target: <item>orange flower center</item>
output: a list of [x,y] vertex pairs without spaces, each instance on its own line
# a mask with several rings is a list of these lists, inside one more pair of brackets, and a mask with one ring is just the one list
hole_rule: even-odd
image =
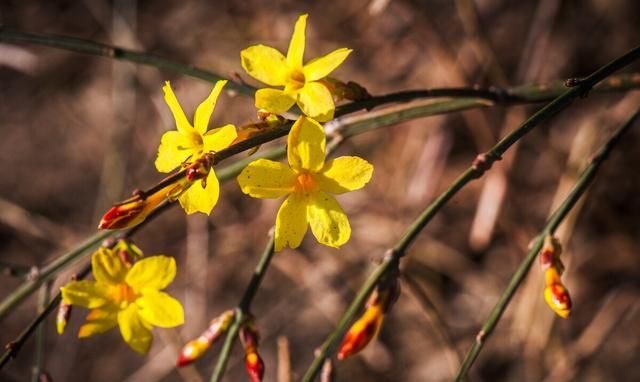
[[298,90],[302,88],[305,84],[306,80],[305,76],[303,72],[299,70],[293,70],[290,75],[290,83],[292,87],[294,90]]
[[136,300],[138,296],[131,287],[127,284],[123,282],[113,287],[112,292],[112,296],[114,303],[124,310],[128,305]]
[[296,178],[295,187],[294,185],[296,191],[301,192],[307,195],[316,191],[318,186],[312,174],[306,173],[299,173]]

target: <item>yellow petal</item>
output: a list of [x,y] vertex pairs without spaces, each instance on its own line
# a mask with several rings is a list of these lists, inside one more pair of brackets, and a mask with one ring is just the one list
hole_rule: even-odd
[[121,334],[125,342],[135,351],[141,354],[145,354],[149,351],[153,338],[153,336],[150,330],[141,319],[138,314],[138,308],[136,304],[131,304],[124,310],[118,312],[117,320],[119,325]]
[[109,285],[114,285],[123,281],[126,274],[127,270],[118,255],[117,255],[112,251],[106,248],[101,248],[92,255],[92,273],[97,282]]
[[303,71],[307,82],[316,81],[325,77],[343,63],[352,51],[351,49],[344,48],[340,48],[324,56],[313,59],[304,66]]
[[295,193],[290,195],[282,204],[277,214],[275,232],[275,251],[277,252],[285,247],[296,248],[299,246],[307,230],[308,223],[306,209],[307,208],[305,199],[299,193]]
[[305,115],[315,119],[320,122],[325,122],[333,119],[335,108],[333,98],[329,90],[322,84],[318,82],[308,82],[299,92],[297,101],[298,105]]
[[220,151],[230,146],[233,141],[237,138],[237,132],[235,126],[231,124],[229,124],[220,128],[214,129],[204,134],[203,138],[204,146],[203,151],[208,152],[212,151],[215,152]]
[[279,114],[288,111],[295,103],[295,98],[282,90],[266,88],[257,90],[256,94],[255,103],[256,108],[266,110],[272,113]]
[[184,315],[183,308],[180,302],[167,294],[167,293],[154,290],[149,290],[144,292],[142,297],[135,301],[139,308],[138,313],[143,320],[155,326],[166,328],[175,327],[184,323]]
[[200,149],[193,147],[193,142],[185,136],[176,131],[169,131],[164,133],[161,139],[161,143],[158,149],[158,155],[154,164],[159,172],[170,172],[177,168],[186,160],[195,156]]
[[318,122],[312,119],[301,116],[293,125],[288,136],[288,145],[287,147],[288,161],[291,167],[298,171],[304,170],[314,172],[320,171],[324,165],[326,140],[323,128]]
[[193,128],[187,119],[172,89],[169,81],[166,81],[163,88],[165,101],[169,107],[173,115],[176,122],[176,126],[178,131],[185,135],[189,134],[189,130],[192,130]]
[[71,281],[61,288],[62,299],[65,303],[91,309],[100,307],[104,305],[109,301],[108,296],[108,292],[105,287],[102,286],[93,281],[83,280],[79,281]]
[[114,328],[118,324],[117,319],[117,310],[113,309],[106,309],[102,308],[100,309],[92,309],[87,316],[86,321],[80,328],[78,334],[79,339],[102,333]]
[[339,204],[333,196],[319,191],[310,198],[307,210],[307,217],[313,233],[317,240],[322,244],[332,247],[337,248],[346,243],[350,239],[351,230],[348,219],[346,215]]
[[292,192],[296,175],[288,166],[282,163],[264,159],[259,159],[252,162],[238,175],[237,180],[241,188],[244,193],[256,198],[277,198]]
[[159,290],[163,289],[172,282],[176,274],[176,263],[174,257],[164,256],[153,256],[145,258],[135,263],[128,273],[125,280],[127,284],[133,288],[137,292],[149,290]]
[[305,35],[306,23],[308,15],[306,14],[300,16],[296,22],[288,50],[287,55],[287,63],[289,67],[293,69],[302,67],[305,47]]
[[206,188],[203,188],[201,181],[197,181],[183,193],[179,197],[180,204],[187,214],[192,214],[196,212],[201,212],[209,215],[217,203],[219,196],[219,182],[216,176],[213,168],[211,168],[206,179]]
[[373,166],[368,162],[361,158],[353,156],[344,156],[327,162],[322,170],[316,178],[319,186],[322,191],[334,194],[340,194],[349,191],[353,191],[361,188],[368,183],[371,178],[373,171]]
[[288,73],[288,69],[285,58],[278,50],[264,45],[255,45],[241,51],[241,60],[242,66],[249,75],[258,80],[270,86],[281,86],[285,84]]
[[200,134],[204,134],[207,130],[210,118],[214,110],[219,96],[223,88],[227,82],[226,80],[221,80],[216,82],[216,83],[208,97],[197,107],[194,118],[194,127],[196,131]]

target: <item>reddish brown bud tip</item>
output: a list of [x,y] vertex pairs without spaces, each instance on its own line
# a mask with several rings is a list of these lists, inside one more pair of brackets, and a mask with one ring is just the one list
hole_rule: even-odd
[[368,307],[363,315],[351,327],[345,336],[338,352],[337,359],[342,360],[359,352],[366,347],[371,340],[376,336],[381,326],[383,319],[383,309],[381,305],[376,304]]
[[544,298],[547,303],[556,314],[563,318],[568,318],[571,313],[572,304],[570,296],[568,290],[560,283],[554,283],[546,287],[544,291]]

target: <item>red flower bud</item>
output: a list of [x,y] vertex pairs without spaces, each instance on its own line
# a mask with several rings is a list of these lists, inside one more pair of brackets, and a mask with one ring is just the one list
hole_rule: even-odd
[[563,318],[568,318],[571,312],[572,304],[570,296],[568,290],[560,283],[554,283],[546,287],[544,291],[544,298],[547,303],[556,314]]
[[379,304],[374,304],[366,309],[364,313],[350,328],[343,340],[339,350],[337,358],[340,360],[359,352],[376,336],[382,324],[384,315],[383,312],[383,307]]
[[176,365],[179,367],[185,366],[200,358],[204,353],[222,334],[226,332],[233,321],[235,314],[234,310],[229,310],[212,320],[208,328],[197,338],[189,342],[181,349]]
[[261,382],[264,375],[264,364],[257,350],[259,339],[259,335],[252,319],[250,317],[240,329],[239,336],[245,351],[245,367],[250,377],[253,382]]

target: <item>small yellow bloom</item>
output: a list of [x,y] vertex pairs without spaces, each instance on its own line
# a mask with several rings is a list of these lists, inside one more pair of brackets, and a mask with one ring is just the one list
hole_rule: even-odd
[[278,251],[285,247],[295,248],[299,246],[309,225],[315,237],[320,243],[336,248],[346,243],[350,237],[351,229],[346,215],[332,194],[340,194],[362,188],[370,180],[374,166],[359,157],[347,156],[338,158],[325,162],[325,136],[322,126],[312,118],[300,117],[293,126],[288,137],[288,166],[282,163],[264,159],[257,160],[249,164],[237,178],[243,192],[257,198],[277,198],[288,194],[277,215],[275,233],[275,250]]
[[[155,165],[159,172],[169,172],[186,163],[196,161],[206,153],[219,151],[228,147],[238,136],[234,125],[228,124],[222,127],[207,131],[208,124],[216,104],[218,97],[227,81],[218,81],[209,95],[196,109],[193,127],[186,117],[168,81],[163,88],[165,100],[171,110],[176,122],[177,131],[166,132],[162,137]],[[219,197],[219,183],[212,168],[203,184],[195,184],[179,196],[178,200],[188,215],[197,212],[210,214]]]
[[305,45],[305,33],[307,14],[300,16],[297,20],[286,57],[276,49],[262,45],[255,45],[241,51],[241,63],[247,73],[256,79],[270,86],[284,86],[284,90],[266,88],[257,90],[255,104],[257,108],[266,110],[277,114],[287,112],[296,102],[304,114],[321,122],[327,121],[333,118],[335,107],[332,95],[327,87],[319,81],[325,77],[339,66],[353,50],[345,48],[338,49],[324,56],[312,60],[303,65],[303,60]]
[[119,325],[123,339],[135,351],[142,354],[148,353],[153,337],[151,331],[153,326],[168,328],[184,324],[184,313],[180,302],[161,291],[171,283],[176,273],[176,263],[172,257],[162,256],[152,256],[139,261],[129,268],[112,249],[101,248],[92,256],[92,271],[96,281],[83,280],[70,282],[61,288],[62,300],[65,304],[76,305],[90,309],[86,321],[81,327],[78,334],[80,338],[102,333]]

